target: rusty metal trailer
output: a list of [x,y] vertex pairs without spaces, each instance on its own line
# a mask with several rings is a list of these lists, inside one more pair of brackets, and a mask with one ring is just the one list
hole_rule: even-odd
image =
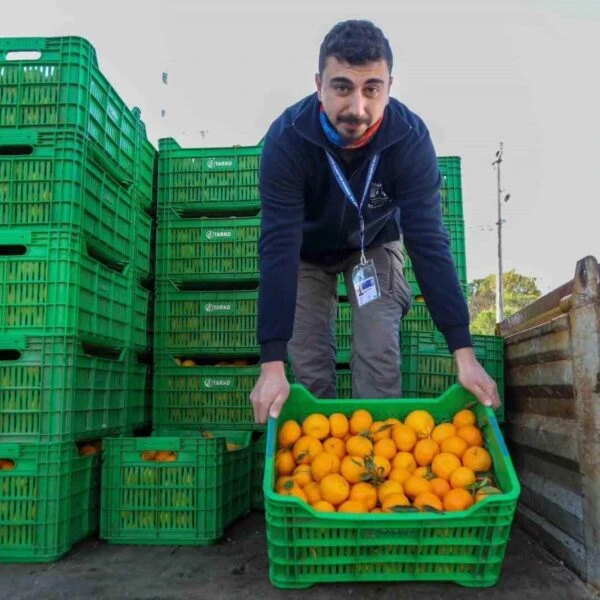
[[600,590],[600,271],[597,259],[590,255],[578,261],[573,279],[497,325],[497,334],[505,338],[506,417],[505,434],[522,486],[522,494],[517,516],[518,523],[573,569],[589,584]]

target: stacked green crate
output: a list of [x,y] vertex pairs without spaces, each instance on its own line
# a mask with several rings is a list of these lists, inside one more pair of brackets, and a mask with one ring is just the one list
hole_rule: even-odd
[[0,513],[0,560],[54,560],[97,526],[99,464],[96,441],[107,436],[126,433],[149,422],[148,367],[139,357],[150,349],[147,322],[151,297],[139,283],[151,273],[152,218],[146,211],[152,208],[155,154],[137,110],[129,110],[99,69],[93,47],[82,38],[0,38],[0,491],[8,501]]

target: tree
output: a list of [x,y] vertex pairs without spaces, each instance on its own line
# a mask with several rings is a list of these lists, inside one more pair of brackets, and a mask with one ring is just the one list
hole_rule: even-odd
[[[469,309],[471,316],[471,332],[475,334],[493,335],[495,331],[496,317],[495,305],[496,289],[496,274],[491,274],[485,278],[472,281],[468,286]],[[504,292],[504,314],[507,318],[532,302],[542,295],[536,284],[536,278],[517,273],[514,269],[503,274]]]

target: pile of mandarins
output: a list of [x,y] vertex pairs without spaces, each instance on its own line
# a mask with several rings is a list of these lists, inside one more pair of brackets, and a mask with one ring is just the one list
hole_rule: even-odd
[[280,494],[297,497],[319,511],[347,513],[390,513],[408,510],[462,511],[489,495],[502,493],[494,484],[491,455],[484,447],[484,441],[473,411],[467,408],[456,413],[451,421],[436,424],[432,415],[424,410],[413,410],[403,421],[393,418],[375,422],[369,410],[357,409],[349,418],[340,412],[327,416],[315,413],[307,416],[301,424],[294,420],[284,421],[278,432],[278,449],[275,460],[276,478],[275,491]]

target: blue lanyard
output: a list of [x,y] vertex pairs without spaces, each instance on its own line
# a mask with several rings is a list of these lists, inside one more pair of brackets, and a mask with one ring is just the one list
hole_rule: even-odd
[[339,185],[347,199],[358,211],[360,234],[361,260],[362,265],[366,263],[364,252],[364,218],[362,212],[363,206],[370,189],[373,177],[379,161],[380,155],[378,154],[374,155],[370,162],[364,189],[360,203],[358,203],[351,188],[338,163],[330,153],[326,151],[327,157],[334,175]]

